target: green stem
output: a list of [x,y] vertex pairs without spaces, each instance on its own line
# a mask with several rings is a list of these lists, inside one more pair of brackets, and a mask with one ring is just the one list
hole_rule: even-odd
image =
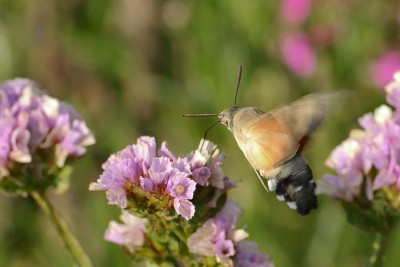
[[36,202],[41,208],[48,217],[62,240],[65,246],[78,266],[83,267],[93,267],[93,265],[81,246],[78,240],[73,234],[64,218],[57,212],[49,201],[44,194],[36,191],[31,191],[30,194]]
[[385,256],[388,245],[388,242],[390,230],[386,232],[382,233],[376,233],[376,236],[373,245],[373,250],[370,256],[366,265],[366,267],[383,267],[385,262]]

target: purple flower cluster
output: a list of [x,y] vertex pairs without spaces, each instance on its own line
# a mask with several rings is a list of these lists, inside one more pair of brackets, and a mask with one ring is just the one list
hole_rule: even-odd
[[137,143],[129,146],[112,156],[104,163],[102,167],[104,171],[96,183],[90,185],[90,190],[107,190],[106,194],[110,204],[116,204],[124,209],[129,207],[129,201],[142,196],[149,198],[154,197],[161,200],[161,202],[166,201],[166,207],[173,206],[176,212],[188,220],[194,216],[195,210],[195,206],[191,201],[197,186],[212,186],[220,190],[225,189],[224,177],[221,168],[222,162],[225,154],[219,153],[215,145],[208,141],[201,142],[199,148],[195,151],[182,158],[176,157],[167,147],[167,143],[163,142],[160,149],[156,152],[156,143],[153,137],[144,136],[137,139]]
[[8,176],[15,163],[30,163],[34,161],[35,156],[46,151],[51,151],[50,164],[55,163],[57,167],[63,167],[67,158],[82,156],[86,151],[86,147],[95,143],[95,139],[86,124],[72,107],[49,96],[40,91],[35,83],[28,79],[16,79],[0,84],[0,178]]
[[[249,242],[239,242],[249,235],[242,229],[235,229],[238,220],[243,211],[236,203],[226,197],[226,191],[235,185],[222,173],[222,163],[225,157],[223,153],[219,153],[216,145],[206,140],[202,140],[197,149],[183,157],[176,157],[168,148],[165,141],[157,151],[155,138],[147,136],[143,136],[137,139],[137,143],[129,146],[109,157],[102,167],[104,171],[96,182],[90,184],[89,190],[105,190],[109,203],[119,205],[122,209],[122,224],[111,221],[105,235],[105,239],[123,246],[138,260],[152,261],[159,263],[171,257],[171,250],[175,254],[176,260],[186,266],[198,261],[204,263],[205,257],[215,261],[224,266],[273,266],[270,262],[268,257],[260,254],[257,246]],[[194,217],[196,207],[196,217]]]
[[383,105],[379,107],[372,113],[365,114],[358,121],[364,130],[353,130],[350,134],[349,138],[336,148],[334,150],[325,164],[337,172],[337,175],[326,175],[318,182],[317,191],[348,202],[353,201],[355,197],[362,195],[371,201],[374,197],[374,192],[388,186],[398,192],[400,189],[400,72],[397,72],[393,82],[386,86],[385,90],[388,103],[394,106],[396,110],[392,110],[389,106]]
[[213,218],[206,221],[203,226],[199,227],[196,232],[189,237],[188,242],[189,251],[192,253],[215,258],[217,262],[225,266],[240,266],[244,267],[249,266],[273,266],[268,257],[259,253],[256,245],[249,242],[240,241],[249,236],[244,229],[235,229],[237,222],[243,211],[236,203],[229,199],[228,199],[220,212]]

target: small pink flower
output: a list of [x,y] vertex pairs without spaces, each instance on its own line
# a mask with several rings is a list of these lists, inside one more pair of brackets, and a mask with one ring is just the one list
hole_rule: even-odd
[[194,215],[195,211],[195,207],[193,204],[193,203],[186,199],[182,199],[176,198],[174,200],[174,208],[178,214],[182,215],[186,220],[187,220],[191,219]]
[[193,197],[194,192],[196,188],[196,182],[193,180],[187,177],[187,174],[182,172],[178,172],[168,180],[167,189],[172,197],[182,199],[192,199]]

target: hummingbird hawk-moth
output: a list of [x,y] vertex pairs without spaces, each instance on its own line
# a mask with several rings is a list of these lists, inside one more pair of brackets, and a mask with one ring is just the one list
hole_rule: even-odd
[[299,214],[306,215],[312,210],[317,208],[317,199],[315,193],[315,185],[312,171],[302,154],[303,149],[307,143],[311,135],[320,125],[324,119],[331,104],[343,96],[342,92],[314,93],[303,97],[287,105],[265,112],[255,107],[240,107],[236,105],[237,94],[240,82],[241,72],[240,66],[234,107],[226,109],[218,114],[184,114],[185,117],[195,117],[218,116],[218,121],[227,127],[232,133],[238,145],[253,168],[262,184],[267,191],[276,191],[278,200],[287,202],[289,207],[297,210]]

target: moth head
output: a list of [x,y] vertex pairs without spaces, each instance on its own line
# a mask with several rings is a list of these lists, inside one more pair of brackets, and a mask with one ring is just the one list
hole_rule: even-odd
[[232,117],[233,119],[233,114],[240,108],[236,106],[237,107],[234,107],[226,109],[220,113],[218,117],[219,117],[219,121],[231,131],[232,131],[233,126],[233,122]]

